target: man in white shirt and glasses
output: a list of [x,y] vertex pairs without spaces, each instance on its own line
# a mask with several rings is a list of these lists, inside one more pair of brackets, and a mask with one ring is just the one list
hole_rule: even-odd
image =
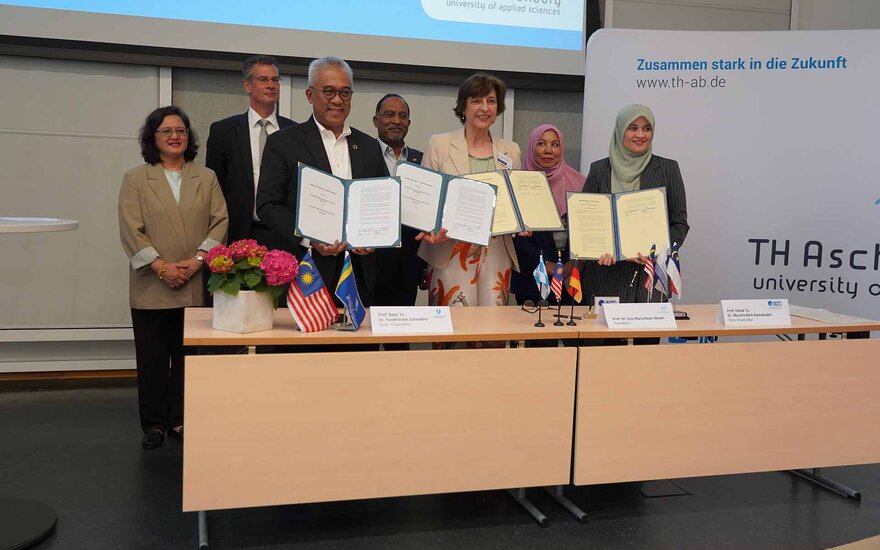
[[[294,234],[298,181],[298,166],[300,162],[339,177],[356,179],[388,176],[388,171],[377,140],[347,124],[353,95],[353,72],[343,59],[327,56],[315,60],[309,66],[306,96],[312,107],[312,116],[305,122],[269,136],[263,156],[257,195],[257,215],[283,241],[285,249],[302,259],[306,250],[301,244],[302,239]],[[371,249],[355,249],[352,253],[352,266],[362,301],[367,306],[372,304],[377,275],[377,264],[375,251]],[[332,293],[336,286],[343,263],[343,246],[312,243],[313,258],[325,284]]]

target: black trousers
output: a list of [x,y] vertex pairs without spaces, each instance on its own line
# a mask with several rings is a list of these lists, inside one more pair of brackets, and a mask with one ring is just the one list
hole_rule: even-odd
[[183,338],[184,308],[151,310],[131,309],[136,352],[138,398],[141,428],[145,433],[152,428],[167,429],[183,425],[184,353]]

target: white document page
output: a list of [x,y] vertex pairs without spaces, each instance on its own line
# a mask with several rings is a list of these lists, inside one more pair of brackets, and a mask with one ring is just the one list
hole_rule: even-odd
[[399,164],[397,168],[397,175],[401,180],[401,224],[423,231],[429,232],[434,230],[440,208],[440,201],[442,189],[443,175],[411,164]]
[[303,236],[314,240],[328,244],[343,240],[343,226],[345,202],[345,194],[343,182],[333,176],[305,166],[301,172],[299,200],[297,206],[297,217],[298,227]]
[[658,251],[665,247],[670,247],[665,194],[661,189],[648,189],[619,195],[616,200],[617,216],[620,250],[622,257],[627,259],[637,257],[639,252],[646,256],[649,252],[653,243]]
[[569,238],[571,257],[581,259],[597,259],[605,253],[615,254],[612,203],[610,195],[587,193],[569,193],[567,199],[568,211]]
[[346,229],[346,240],[354,248],[368,248],[391,247],[400,239],[400,185],[394,178],[353,181],[349,187],[347,228]]
[[495,190],[491,185],[462,178],[454,178],[448,184],[442,226],[447,229],[449,238],[480,245],[488,246],[492,231],[492,220],[496,197]]

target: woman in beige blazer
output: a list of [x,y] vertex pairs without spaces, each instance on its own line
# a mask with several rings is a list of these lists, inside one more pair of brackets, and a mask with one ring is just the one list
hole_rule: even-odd
[[[464,126],[459,130],[431,136],[421,164],[436,171],[457,175],[507,169],[520,169],[522,152],[517,144],[491,134],[490,129],[498,114],[504,113],[506,86],[499,78],[478,72],[467,79],[460,87],[454,112]],[[519,270],[511,236],[493,237],[488,248],[433,236],[424,237],[418,253],[429,265],[429,305],[460,305],[465,306],[506,305],[509,296],[511,270]]]
[[225,201],[214,171],[191,163],[198,151],[197,137],[192,133],[189,118],[179,107],[170,106],[157,109],[148,116],[140,133],[141,152],[146,164],[135,168],[124,175],[119,197],[119,226],[122,245],[130,260],[130,303],[136,350],[139,407],[143,448],[156,448],[163,442],[165,434],[183,440],[183,319],[185,307],[202,305],[204,300],[203,267],[207,251],[225,240],[228,223]]

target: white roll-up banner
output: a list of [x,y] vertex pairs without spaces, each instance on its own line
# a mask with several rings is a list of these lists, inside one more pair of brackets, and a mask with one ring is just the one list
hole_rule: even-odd
[[792,303],[863,317],[880,319],[880,30],[849,31],[707,32],[604,30],[593,35],[587,49],[582,160],[585,174],[591,161],[606,157],[618,110],[631,102],[649,105],[656,117],[653,153],[679,161],[687,194],[689,233],[680,253],[685,303],[714,303],[721,299],[786,298]]

